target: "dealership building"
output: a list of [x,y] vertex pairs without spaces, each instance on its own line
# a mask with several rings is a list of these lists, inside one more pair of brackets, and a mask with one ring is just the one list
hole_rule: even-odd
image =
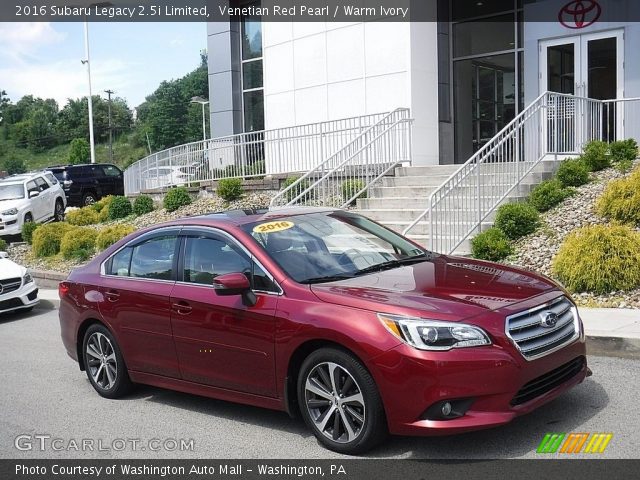
[[[479,1],[430,1],[432,22],[263,22],[257,15],[208,24],[209,79],[212,138],[253,131],[270,130],[392,111],[407,107],[413,120],[412,159],[413,166],[463,163],[545,90],[601,99],[640,97],[640,24],[629,20],[640,18],[640,2],[632,0],[569,1],[565,0],[487,0]],[[231,2],[231,6],[260,6],[259,2],[245,3]]]

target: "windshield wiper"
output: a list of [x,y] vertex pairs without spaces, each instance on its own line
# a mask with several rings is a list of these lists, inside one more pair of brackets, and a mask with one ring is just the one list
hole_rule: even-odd
[[316,277],[307,279],[299,283],[308,284],[313,284],[320,283],[331,282],[350,279],[355,277],[351,275],[332,275],[334,276]]
[[433,255],[426,253],[421,253],[421,254],[401,259],[396,259],[370,266],[355,273],[355,275],[362,275],[375,272],[380,271],[386,270],[406,265],[423,261],[431,260]]

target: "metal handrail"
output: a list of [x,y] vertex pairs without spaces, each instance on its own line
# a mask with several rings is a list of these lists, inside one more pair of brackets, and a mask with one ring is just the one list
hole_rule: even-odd
[[[344,208],[360,196],[397,164],[411,161],[411,124],[409,109],[399,108],[383,116],[378,122],[366,129],[354,139],[314,168],[310,170],[277,194],[270,203],[270,207],[284,206],[300,203],[310,203],[337,206]],[[360,182],[351,184],[354,188],[344,188],[344,182]],[[314,194],[322,188],[320,201]],[[318,177],[311,185],[309,181]],[[407,124],[408,128],[398,128]],[[392,147],[389,142],[396,141]],[[342,185],[338,184],[339,180],[343,181]],[[346,196],[344,192],[351,193]]]

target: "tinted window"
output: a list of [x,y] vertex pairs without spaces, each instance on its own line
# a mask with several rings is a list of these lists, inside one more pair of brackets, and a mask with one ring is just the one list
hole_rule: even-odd
[[46,173],[48,174],[45,174],[46,179],[48,180],[51,185],[54,185],[58,184],[58,181],[54,175],[50,173]]
[[44,191],[49,188],[49,184],[41,177],[37,177],[35,180],[37,186],[39,191],[41,192]]
[[131,248],[125,248],[114,255],[109,263],[106,274],[110,275],[125,276],[129,276],[130,263],[132,250]]
[[35,181],[29,181],[26,186],[29,193],[34,192],[38,192],[40,191]]
[[133,248],[130,271],[130,276],[135,277],[153,279],[171,280],[173,276],[173,262],[177,237],[172,235],[168,235],[151,239]]
[[102,167],[103,170],[105,175],[109,177],[118,177],[121,175],[121,171],[116,167],[111,165],[106,165]]

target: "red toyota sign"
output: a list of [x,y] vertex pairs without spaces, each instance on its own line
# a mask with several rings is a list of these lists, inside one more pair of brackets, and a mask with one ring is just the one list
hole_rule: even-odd
[[598,2],[594,0],[575,0],[566,4],[560,11],[558,15],[558,19],[561,24],[567,28],[574,29],[581,29],[590,26],[598,20],[602,12],[602,8]]

